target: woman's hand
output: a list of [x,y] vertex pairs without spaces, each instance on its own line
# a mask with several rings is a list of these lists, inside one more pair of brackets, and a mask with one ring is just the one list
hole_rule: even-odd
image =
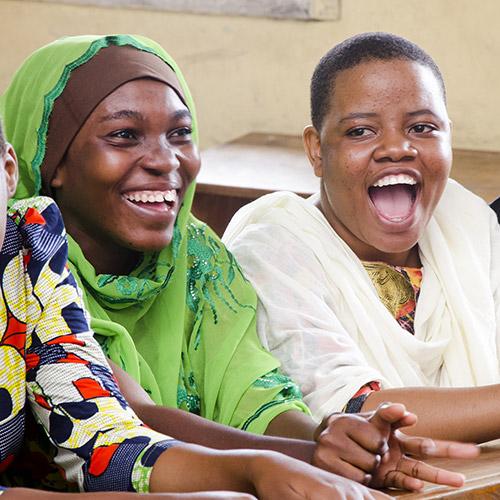
[[390,487],[417,491],[422,489],[424,485],[423,481],[460,488],[464,482],[464,475],[426,464],[415,458],[473,458],[479,455],[480,451],[476,445],[408,436],[397,428],[412,425],[416,422],[416,418],[412,413],[410,419],[398,418],[403,414],[407,414],[403,405],[394,404],[392,405],[384,405],[383,418],[378,411],[369,420],[388,437],[388,451],[382,456],[380,465],[374,471],[370,485],[375,488]]
[[434,467],[407,456],[409,453],[420,458],[440,457],[470,458],[478,455],[478,448],[474,445],[431,440],[427,438],[409,437],[397,430],[399,428],[414,425],[417,419],[415,415],[407,411],[402,404],[382,404],[373,412],[353,415],[337,414],[327,417],[318,428],[315,437],[318,445],[312,461],[314,465],[357,481],[375,487],[391,487],[415,490],[420,490],[423,486],[423,481],[452,486],[461,486],[464,480],[462,475]]
[[388,498],[383,493],[371,491],[359,484],[315,467],[277,452],[249,450],[237,450],[223,451],[206,448],[191,444],[183,444],[170,448],[161,454],[154,465],[150,483],[150,492],[182,492],[212,490],[238,491],[254,495],[261,500],[330,500],[337,499],[362,500]]
[[279,453],[267,452],[254,460],[250,468],[250,480],[256,491],[257,497],[261,500],[297,500],[301,499],[314,500],[348,500],[389,499],[385,494],[368,489],[358,483],[325,471],[317,469],[306,463],[291,459]]

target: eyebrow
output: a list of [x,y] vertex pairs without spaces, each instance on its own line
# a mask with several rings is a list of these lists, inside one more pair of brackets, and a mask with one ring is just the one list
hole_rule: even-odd
[[357,112],[355,113],[350,113],[339,120],[339,123],[350,120],[358,118],[372,118],[378,116],[378,114],[377,113],[367,112]]
[[412,117],[429,114],[433,116],[438,119],[439,117],[434,112],[429,109],[425,108],[427,109],[422,109],[407,113],[408,117]]
[[131,118],[143,121],[144,119],[143,115],[140,112],[132,110],[124,109],[104,116],[99,119],[100,123],[107,121],[118,120],[125,118]]
[[[350,120],[360,118],[373,118],[379,115],[377,113],[365,112],[358,112],[354,113],[351,113],[340,119],[339,123]],[[430,114],[437,119],[440,118],[431,110],[426,108],[406,113],[408,117],[413,117]]]
[[192,119],[192,116],[190,112],[187,108],[183,108],[185,109],[180,109],[174,112],[173,117],[174,118],[172,119],[179,120],[186,118]]
[[[142,121],[144,121],[144,116],[140,112],[132,110],[124,109],[104,116],[99,119],[100,123],[108,121],[118,120],[126,118],[130,118]],[[173,113],[172,119],[176,120],[180,120],[186,118],[192,119],[191,112],[187,109],[179,109]]]

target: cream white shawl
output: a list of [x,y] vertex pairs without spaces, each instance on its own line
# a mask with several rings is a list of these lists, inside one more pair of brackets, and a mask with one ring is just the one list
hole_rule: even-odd
[[333,411],[340,411],[364,383],[378,379],[384,388],[407,386],[475,386],[499,382],[500,292],[500,228],[493,212],[485,202],[450,179],[443,196],[419,244],[423,273],[422,286],[416,311],[414,336],[402,329],[381,302],[360,260],[334,231],[322,214],[314,205],[314,199],[305,200],[291,193],[281,192],[262,197],[238,211],[224,234],[225,243],[235,255],[259,296],[258,327],[263,344],[281,360],[285,372],[298,382],[310,407],[317,418]]

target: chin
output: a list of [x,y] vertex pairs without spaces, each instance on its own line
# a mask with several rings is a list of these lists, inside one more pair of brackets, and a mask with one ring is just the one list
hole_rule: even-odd
[[172,241],[173,234],[172,230],[167,232],[163,232],[159,234],[150,235],[143,237],[139,237],[135,235],[126,246],[128,248],[134,251],[144,253],[152,252],[156,252],[160,251],[169,246]]
[[385,241],[381,244],[376,247],[379,251],[384,253],[393,254],[397,254],[409,251],[417,244],[417,241],[413,239],[409,240],[401,241]]
[[143,253],[158,252],[169,246],[172,240],[171,238],[169,239],[163,239],[154,241],[144,242],[139,243],[141,244],[136,245],[134,249]]

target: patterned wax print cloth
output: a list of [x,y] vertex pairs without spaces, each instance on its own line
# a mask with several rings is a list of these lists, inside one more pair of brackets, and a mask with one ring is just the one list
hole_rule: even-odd
[[[374,286],[381,301],[402,328],[413,335],[416,306],[421,286],[422,276],[422,269],[402,266],[394,266],[381,262],[362,262]],[[381,389],[380,383],[376,380],[362,386],[345,406],[344,411],[350,413],[356,413],[362,411],[363,404],[370,393]]]
[[176,442],[145,427],[127,405],[118,388],[103,354],[90,329],[75,282],[67,267],[67,245],[61,216],[55,204],[48,198],[39,197],[14,204],[8,212],[5,238],[0,256],[0,471],[8,478],[9,467],[23,444],[26,413],[30,410],[57,450],[55,460],[69,482],[76,482],[81,490],[90,491],[114,490],[148,492],[150,472],[158,456]]
[[380,299],[384,305],[400,325],[403,329],[414,335],[414,323],[416,307],[421,286],[422,276],[422,269],[402,266],[394,266],[381,262],[362,262],[377,292]]

